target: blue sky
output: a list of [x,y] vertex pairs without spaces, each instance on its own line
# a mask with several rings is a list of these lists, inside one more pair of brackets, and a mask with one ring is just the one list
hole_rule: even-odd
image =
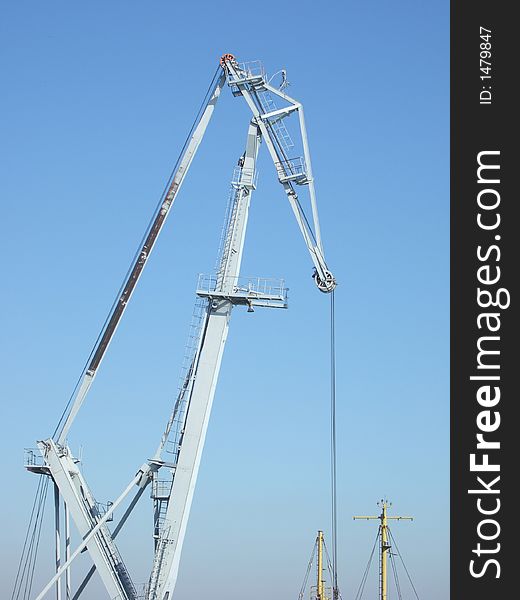
[[[304,103],[327,261],[337,278],[339,577],[344,599],[355,595],[375,536],[374,523],[352,522],[351,515],[377,511],[376,501],[386,494],[399,514],[415,515],[415,521],[395,524],[393,530],[422,600],[448,597],[449,471],[448,314],[449,148],[449,3],[367,1],[240,4],[233,2],[22,2],[3,3],[0,35],[3,90],[0,101],[3,264],[1,377],[4,477],[0,597],[9,596],[36,482],[22,467],[22,449],[51,434],[124,275],[222,53],[231,51],[241,60],[262,60],[269,74],[287,68],[290,94]],[[285,278],[290,289],[289,311],[234,311],[184,550],[177,599],[198,597],[235,598],[297,597],[317,528],[329,535],[328,298],[314,289],[311,262],[266,152],[262,147],[242,273]],[[82,448],[85,474],[99,500],[115,498],[156,446],[176,389],[198,273],[213,269],[232,170],[243,149],[249,116],[245,103],[226,89],[189,175],[69,440],[75,452]],[[151,556],[151,506],[145,499],[119,546],[137,582],[146,580]],[[43,586],[50,564],[51,515],[49,510],[36,586]],[[94,583],[87,600],[100,590]]]

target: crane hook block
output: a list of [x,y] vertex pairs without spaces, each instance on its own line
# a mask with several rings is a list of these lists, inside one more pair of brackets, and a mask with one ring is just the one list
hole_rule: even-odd
[[226,53],[222,55],[220,59],[220,64],[223,68],[225,65],[225,63],[229,61],[230,62],[235,60],[235,56],[233,54],[229,53]]

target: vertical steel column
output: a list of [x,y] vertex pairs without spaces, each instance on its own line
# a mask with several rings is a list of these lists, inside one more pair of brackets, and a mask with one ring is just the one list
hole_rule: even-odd
[[[64,501],[65,523],[65,559],[67,563],[70,558],[70,515],[67,504]],[[66,568],[65,575],[65,596],[66,600],[71,600],[71,579],[70,566]]]
[[[54,492],[55,514],[55,570],[57,574],[60,568],[61,551],[60,528],[60,494],[58,486],[54,482]],[[61,583],[59,577],[56,581],[56,600],[61,600]]]
[[[98,535],[102,527],[106,526],[106,522],[111,516],[115,510],[126,497],[132,489],[139,481],[143,477],[143,472],[141,469],[136,476],[132,480],[128,486],[115,502],[111,506],[104,515],[97,523],[84,537],[80,544],[65,563],[59,569],[34,600],[42,600],[55,583],[57,582],[71,563],[88,545],[94,537]],[[124,600],[128,600],[128,595],[124,596],[121,594],[111,594],[111,598],[116,598]],[[110,594],[110,589],[106,587]]]
[[[149,585],[148,600],[172,600],[173,591],[175,587],[186,529],[208,425],[233,305],[231,300],[224,297],[210,301],[207,324],[202,334],[200,350],[193,386],[188,403],[187,414],[169,501],[162,532],[158,543]],[[259,127],[252,121],[249,126],[241,175],[235,198],[235,218],[228,225],[229,246],[221,261],[221,284],[219,292],[231,293],[239,277],[250,203],[254,187],[253,183],[259,146],[261,138]]]

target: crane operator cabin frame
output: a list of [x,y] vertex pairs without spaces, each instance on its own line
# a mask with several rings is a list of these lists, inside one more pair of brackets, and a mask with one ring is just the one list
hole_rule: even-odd
[[[34,600],[40,600],[54,588],[58,600],[63,590],[66,599],[79,598],[93,574],[97,570],[109,598],[121,600],[172,600],[191,505],[233,306],[286,308],[288,298],[282,281],[240,278],[240,270],[251,198],[256,186],[256,162],[261,141],[266,145],[314,265],[314,279],[319,290],[327,294],[335,289],[336,282],[325,261],[320,231],[312,170],[302,104],[284,93],[285,77],[279,89],[271,85],[260,62],[238,63],[232,54],[225,54],[221,59],[202,108],[183,149],[166,190],[99,338],[62,420],[52,438],[38,442],[39,452],[29,451],[26,456],[26,469],[51,479],[55,494],[56,572]],[[67,437],[91,386],[103,358],[199,146],[226,83],[233,95],[244,98],[252,113],[247,132],[245,151],[233,173],[226,225],[216,275],[199,278],[194,339],[188,350],[185,376],[155,454],[139,468],[122,494],[104,512],[100,508],[67,444]],[[146,488],[150,489],[154,514],[154,553],[149,581],[138,592],[115,544],[115,538]],[[86,548],[94,564],[71,596],[71,563]],[[294,146],[284,122],[294,112],[298,118],[303,156],[290,156]],[[74,522],[82,541],[72,552],[70,547],[69,518]],[[304,213],[297,189],[307,190],[312,214],[309,221]],[[112,532],[106,523],[126,498],[124,511]],[[61,511],[66,529],[65,556],[61,556]]]

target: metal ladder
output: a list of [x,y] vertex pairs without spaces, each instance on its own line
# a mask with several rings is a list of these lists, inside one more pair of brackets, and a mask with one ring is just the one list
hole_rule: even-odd
[[235,224],[237,220],[239,201],[240,196],[242,192],[242,187],[231,185],[230,202],[230,207],[228,213],[224,242],[220,257],[219,266],[217,274],[216,289],[220,290],[224,282],[225,264],[234,240]]
[[165,451],[172,456],[172,462],[175,464],[177,460],[182,434],[186,412],[187,404],[194,379],[194,365],[200,345],[203,326],[206,320],[208,304],[208,299],[197,298],[195,304],[189,329],[181,371],[172,430],[169,436],[166,446]]
[[[120,554],[112,538],[112,536],[106,524],[103,524],[99,529],[95,537],[108,561],[113,567],[124,590],[128,598],[134,600],[137,596],[136,589]],[[97,525],[101,517],[97,504],[90,491],[83,486],[83,500],[85,511],[89,518],[90,524],[92,529]]]
[[[294,147],[294,143],[283,121],[283,117],[278,117],[268,121],[272,128],[277,139],[286,152],[290,151],[290,149]],[[261,91],[257,93],[264,113],[274,112],[277,108],[271,94],[267,91]]]
[[155,555],[154,562],[150,578],[150,582],[155,582],[154,586],[150,585],[148,589],[146,597],[147,600],[156,600],[157,595],[156,594],[158,585],[160,583],[158,575],[161,569],[164,553],[166,547],[169,542],[168,537],[163,535],[158,542],[160,546],[157,551]]

